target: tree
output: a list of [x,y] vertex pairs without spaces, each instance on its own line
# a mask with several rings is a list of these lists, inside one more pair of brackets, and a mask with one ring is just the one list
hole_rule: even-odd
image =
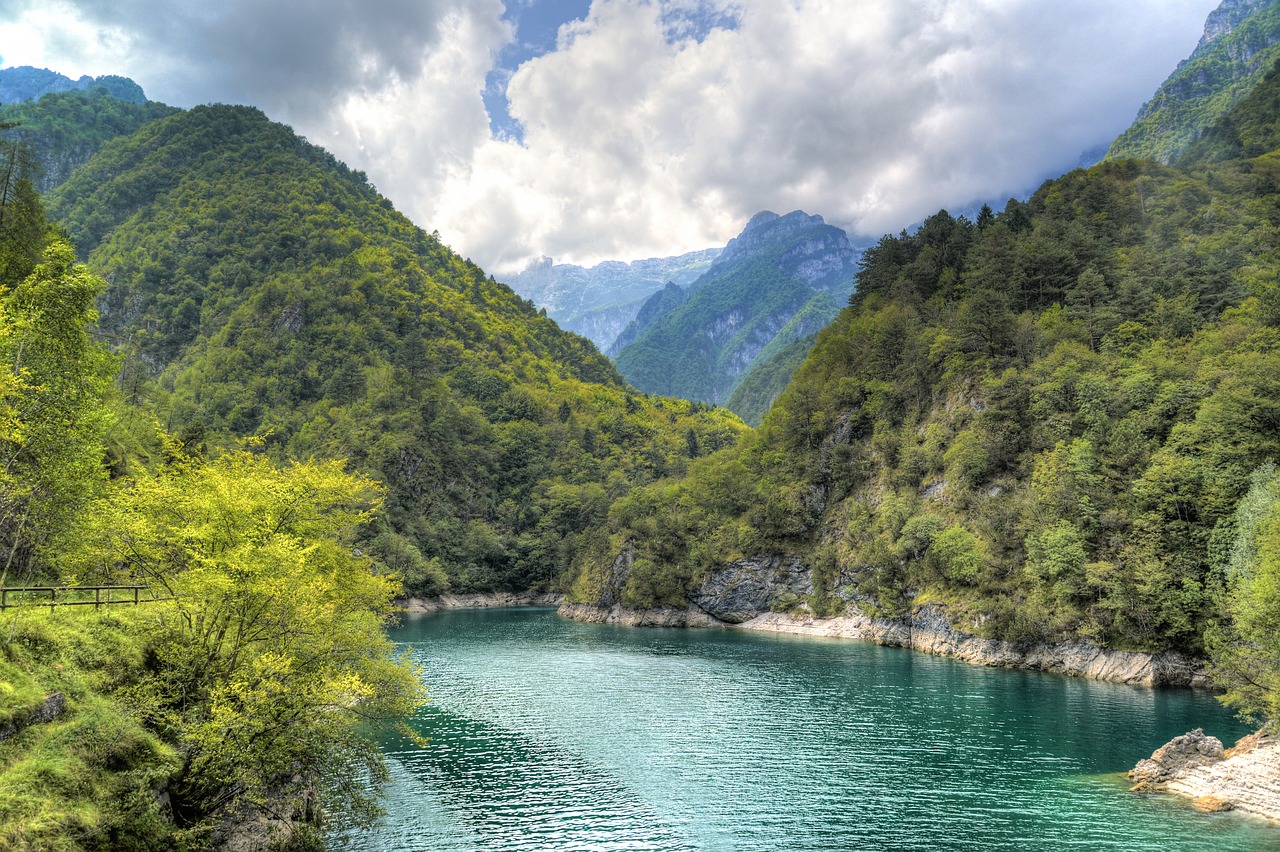
[[113,371],[113,361],[105,348],[89,339],[88,328],[97,317],[92,302],[102,283],[75,261],[71,245],[57,239],[44,249],[41,263],[8,293],[0,292],[0,361],[5,367],[0,388],[0,554],[0,583],[11,570],[34,570],[38,552],[67,529],[105,480],[102,437],[110,418],[104,407]]
[[209,462],[181,457],[156,475],[121,484],[99,505],[84,565],[118,578],[141,579],[172,600],[157,609],[151,632],[155,674],[132,689],[132,704],[146,722],[182,748],[184,761],[168,790],[177,825],[198,837],[224,817],[268,811],[283,791],[303,800],[318,824],[330,820],[365,822],[377,815],[373,795],[386,772],[372,734],[411,713],[424,696],[417,670],[397,655],[382,630],[393,615],[392,599],[400,590],[399,578],[374,574],[371,561],[352,546],[358,528],[369,520],[382,495],[370,480],[343,471],[342,462],[305,462],[278,468],[262,456],[241,449]]
[[1214,679],[1225,688],[1221,701],[1272,730],[1280,720],[1280,477],[1271,463],[1254,471],[1249,492],[1242,498],[1230,522],[1235,532],[1231,546],[1218,566],[1225,586],[1224,603],[1227,619],[1209,630],[1207,640],[1211,655]]

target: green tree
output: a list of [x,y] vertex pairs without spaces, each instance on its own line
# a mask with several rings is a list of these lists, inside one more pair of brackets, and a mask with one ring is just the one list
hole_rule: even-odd
[[397,654],[382,630],[394,612],[392,600],[401,587],[397,577],[377,575],[353,546],[358,527],[369,521],[381,491],[368,479],[344,472],[341,462],[295,463],[282,468],[249,451],[236,451],[209,462],[181,458],[156,474],[120,484],[98,507],[81,569],[146,581],[171,596],[150,627],[154,674],[132,688],[129,696],[137,714],[183,751],[184,762],[168,788],[175,822],[193,837],[203,837],[218,819],[266,810],[284,790],[319,822],[369,822],[377,813],[373,792],[386,774],[372,733],[412,712],[424,696],[417,670]]
[[1209,630],[1208,638],[1215,680],[1226,688],[1221,700],[1272,731],[1280,721],[1280,477],[1272,463],[1255,470],[1248,493],[1242,498],[1230,522],[1235,531],[1229,550],[1220,556],[1219,569],[1223,575],[1225,620]]
[[104,403],[110,388],[113,362],[105,348],[89,339],[88,328],[97,317],[92,302],[102,283],[75,261],[71,246],[57,239],[44,249],[42,260],[26,278],[0,298],[0,361],[5,367],[0,388],[0,550],[3,560],[0,583],[11,570],[33,571],[40,551],[65,532],[105,480],[102,438],[110,419]]

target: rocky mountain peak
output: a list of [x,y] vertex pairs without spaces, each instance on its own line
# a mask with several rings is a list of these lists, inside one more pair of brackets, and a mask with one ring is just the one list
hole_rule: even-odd
[[1228,34],[1253,13],[1256,8],[1265,4],[1271,0],[1223,0],[1220,6],[1208,15],[1203,35],[1197,47],[1202,48],[1221,36]]
[[762,211],[753,216],[739,235],[729,241],[722,253],[711,266],[716,266],[731,262],[753,252],[765,243],[788,236],[802,229],[827,226],[821,215],[811,215],[799,210],[781,216],[771,211]]
[[142,88],[129,78],[112,75],[105,75],[94,78],[86,75],[74,80],[52,70],[27,66],[17,66],[0,69],[0,103],[15,103],[38,100],[43,94],[77,90],[86,91],[101,88],[117,99],[139,104],[146,103],[146,97]]

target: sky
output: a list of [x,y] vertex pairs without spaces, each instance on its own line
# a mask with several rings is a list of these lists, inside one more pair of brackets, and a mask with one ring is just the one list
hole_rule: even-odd
[[117,74],[136,80],[152,99],[183,107],[212,102],[253,104],[360,170],[412,220],[491,272],[510,274],[541,255],[576,264],[664,256],[725,244],[759,210],[806,210],[862,238],[897,231],[944,207],[957,212],[1027,194],[1045,179],[1067,172],[1124,130],[1160,84],[1195,47],[1216,0],[690,0],[199,0],[0,0],[0,66],[35,65],[71,76]]

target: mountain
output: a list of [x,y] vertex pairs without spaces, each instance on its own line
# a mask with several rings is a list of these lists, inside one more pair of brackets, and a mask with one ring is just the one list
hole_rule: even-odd
[[602,352],[613,346],[618,335],[635,316],[644,300],[668,283],[687,286],[704,272],[719,253],[720,249],[707,249],[667,258],[655,258],[627,263],[610,261],[588,268],[570,264],[556,264],[548,257],[530,264],[525,270],[504,279],[514,291],[530,299],[564,328],[590,338]]
[[1280,57],[1280,0],[1226,0],[1208,16],[1203,35],[1195,50],[1163,83],[1149,102],[1143,106],[1133,124],[1113,142],[1104,159],[1111,160],[1128,157],[1146,157],[1165,163],[1175,160],[1187,146],[1248,94]]
[[758,427],[773,404],[785,389],[794,373],[804,361],[816,340],[816,333],[788,343],[767,355],[762,353],[750,371],[733,391],[725,403],[725,407],[739,415],[747,425]]
[[0,69],[0,105],[39,100],[44,94],[72,91],[89,91],[101,89],[117,99],[133,103],[142,104],[146,102],[144,91],[137,83],[126,77],[107,75],[93,78],[86,75],[76,80],[46,69],[38,69],[31,66],[21,66]]
[[1280,59],[1277,66],[1272,68],[1231,112],[1189,145],[1177,161],[1180,166],[1194,166],[1236,159],[1259,157],[1280,147],[1280,122],[1276,121],[1280,113]]
[[673,282],[668,282],[665,286],[647,298],[641,305],[630,322],[618,335],[613,343],[606,351],[607,356],[614,357],[624,348],[636,340],[643,330],[664,315],[673,311],[686,301],[689,295],[689,290],[681,287]]
[[263,451],[277,459],[342,458],[389,489],[380,527],[368,530],[362,548],[403,574],[410,593],[554,587],[571,564],[607,541],[604,520],[609,504],[637,484],[682,471],[692,457],[733,443],[744,427],[724,411],[636,394],[587,340],[562,330],[525,300],[401,216],[363,177],[253,108],[209,106],[176,113],[108,142],[48,198],[49,211],[109,285],[99,300],[99,330],[121,356],[124,393],[196,452],[231,446],[246,436],[264,436]]
[[587,618],[596,609],[667,607],[667,623],[711,617],[733,624],[775,610],[915,619],[1023,647],[1066,641],[1126,650],[1169,651],[1212,657],[1230,703],[1266,720],[1280,718],[1280,671],[1275,663],[1280,513],[1280,346],[1280,247],[1272,237],[1280,192],[1280,148],[1258,152],[1280,120],[1270,77],[1202,139],[1227,141],[1245,156],[1222,160],[1212,149],[1185,168],[1128,158],[1069,173],[976,223],[939,211],[914,232],[886,236],[863,255],[856,293],[834,323],[824,329],[757,431],[737,446],[698,463],[683,480],[640,488],[626,499],[610,561],[581,567],[572,589]]
[[48,92],[36,100],[0,105],[0,125],[13,125],[7,129],[0,129],[0,139],[23,144],[38,166],[33,181],[39,191],[48,192],[65,181],[77,166],[87,161],[107,140],[133,133],[147,123],[177,112],[175,108],[156,102],[119,97],[112,89],[96,86],[88,89],[76,89]]
[[767,210],[753,217],[740,235],[731,240],[709,269],[689,286],[687,298],[656,303],[625,332],[612,351],[621,374],[641,390],[722,404],[761,356],[810,335],[830,321],[852,291],[859,253],[842,230],[826,224],[822,218],[798,211],[782,216]]
[[[426,699],[420,671],[384,636],[401,596],[452,590],[557,589],[572,566],[610,549],[609,508],[639,485],[681,472],[747,431],[734,416],[698,404],[637,394],[597,350],[396,212],[360,174],[251,107],[209,106],[166,114],[123,133],[105,93],[61,92],[24,105],[24,129],[65,113],[67,138],[90,138],[96,151],[43,200],[33,188],[30,140],[10,139],[0,151],[0,357],[4,359],[0,541],[9,606],[0,663],[0,736],[6,747],[6,793],[0,828],[6,849],[322,848],[326,831],[345,836],[374,819],[383,766],[377,743]],[[103,583],[148,584],[136,607],[64,606]],[[14,584],[55,586],[58,606],[15,609]],[[49,767],[76,784],[50,783]]]

